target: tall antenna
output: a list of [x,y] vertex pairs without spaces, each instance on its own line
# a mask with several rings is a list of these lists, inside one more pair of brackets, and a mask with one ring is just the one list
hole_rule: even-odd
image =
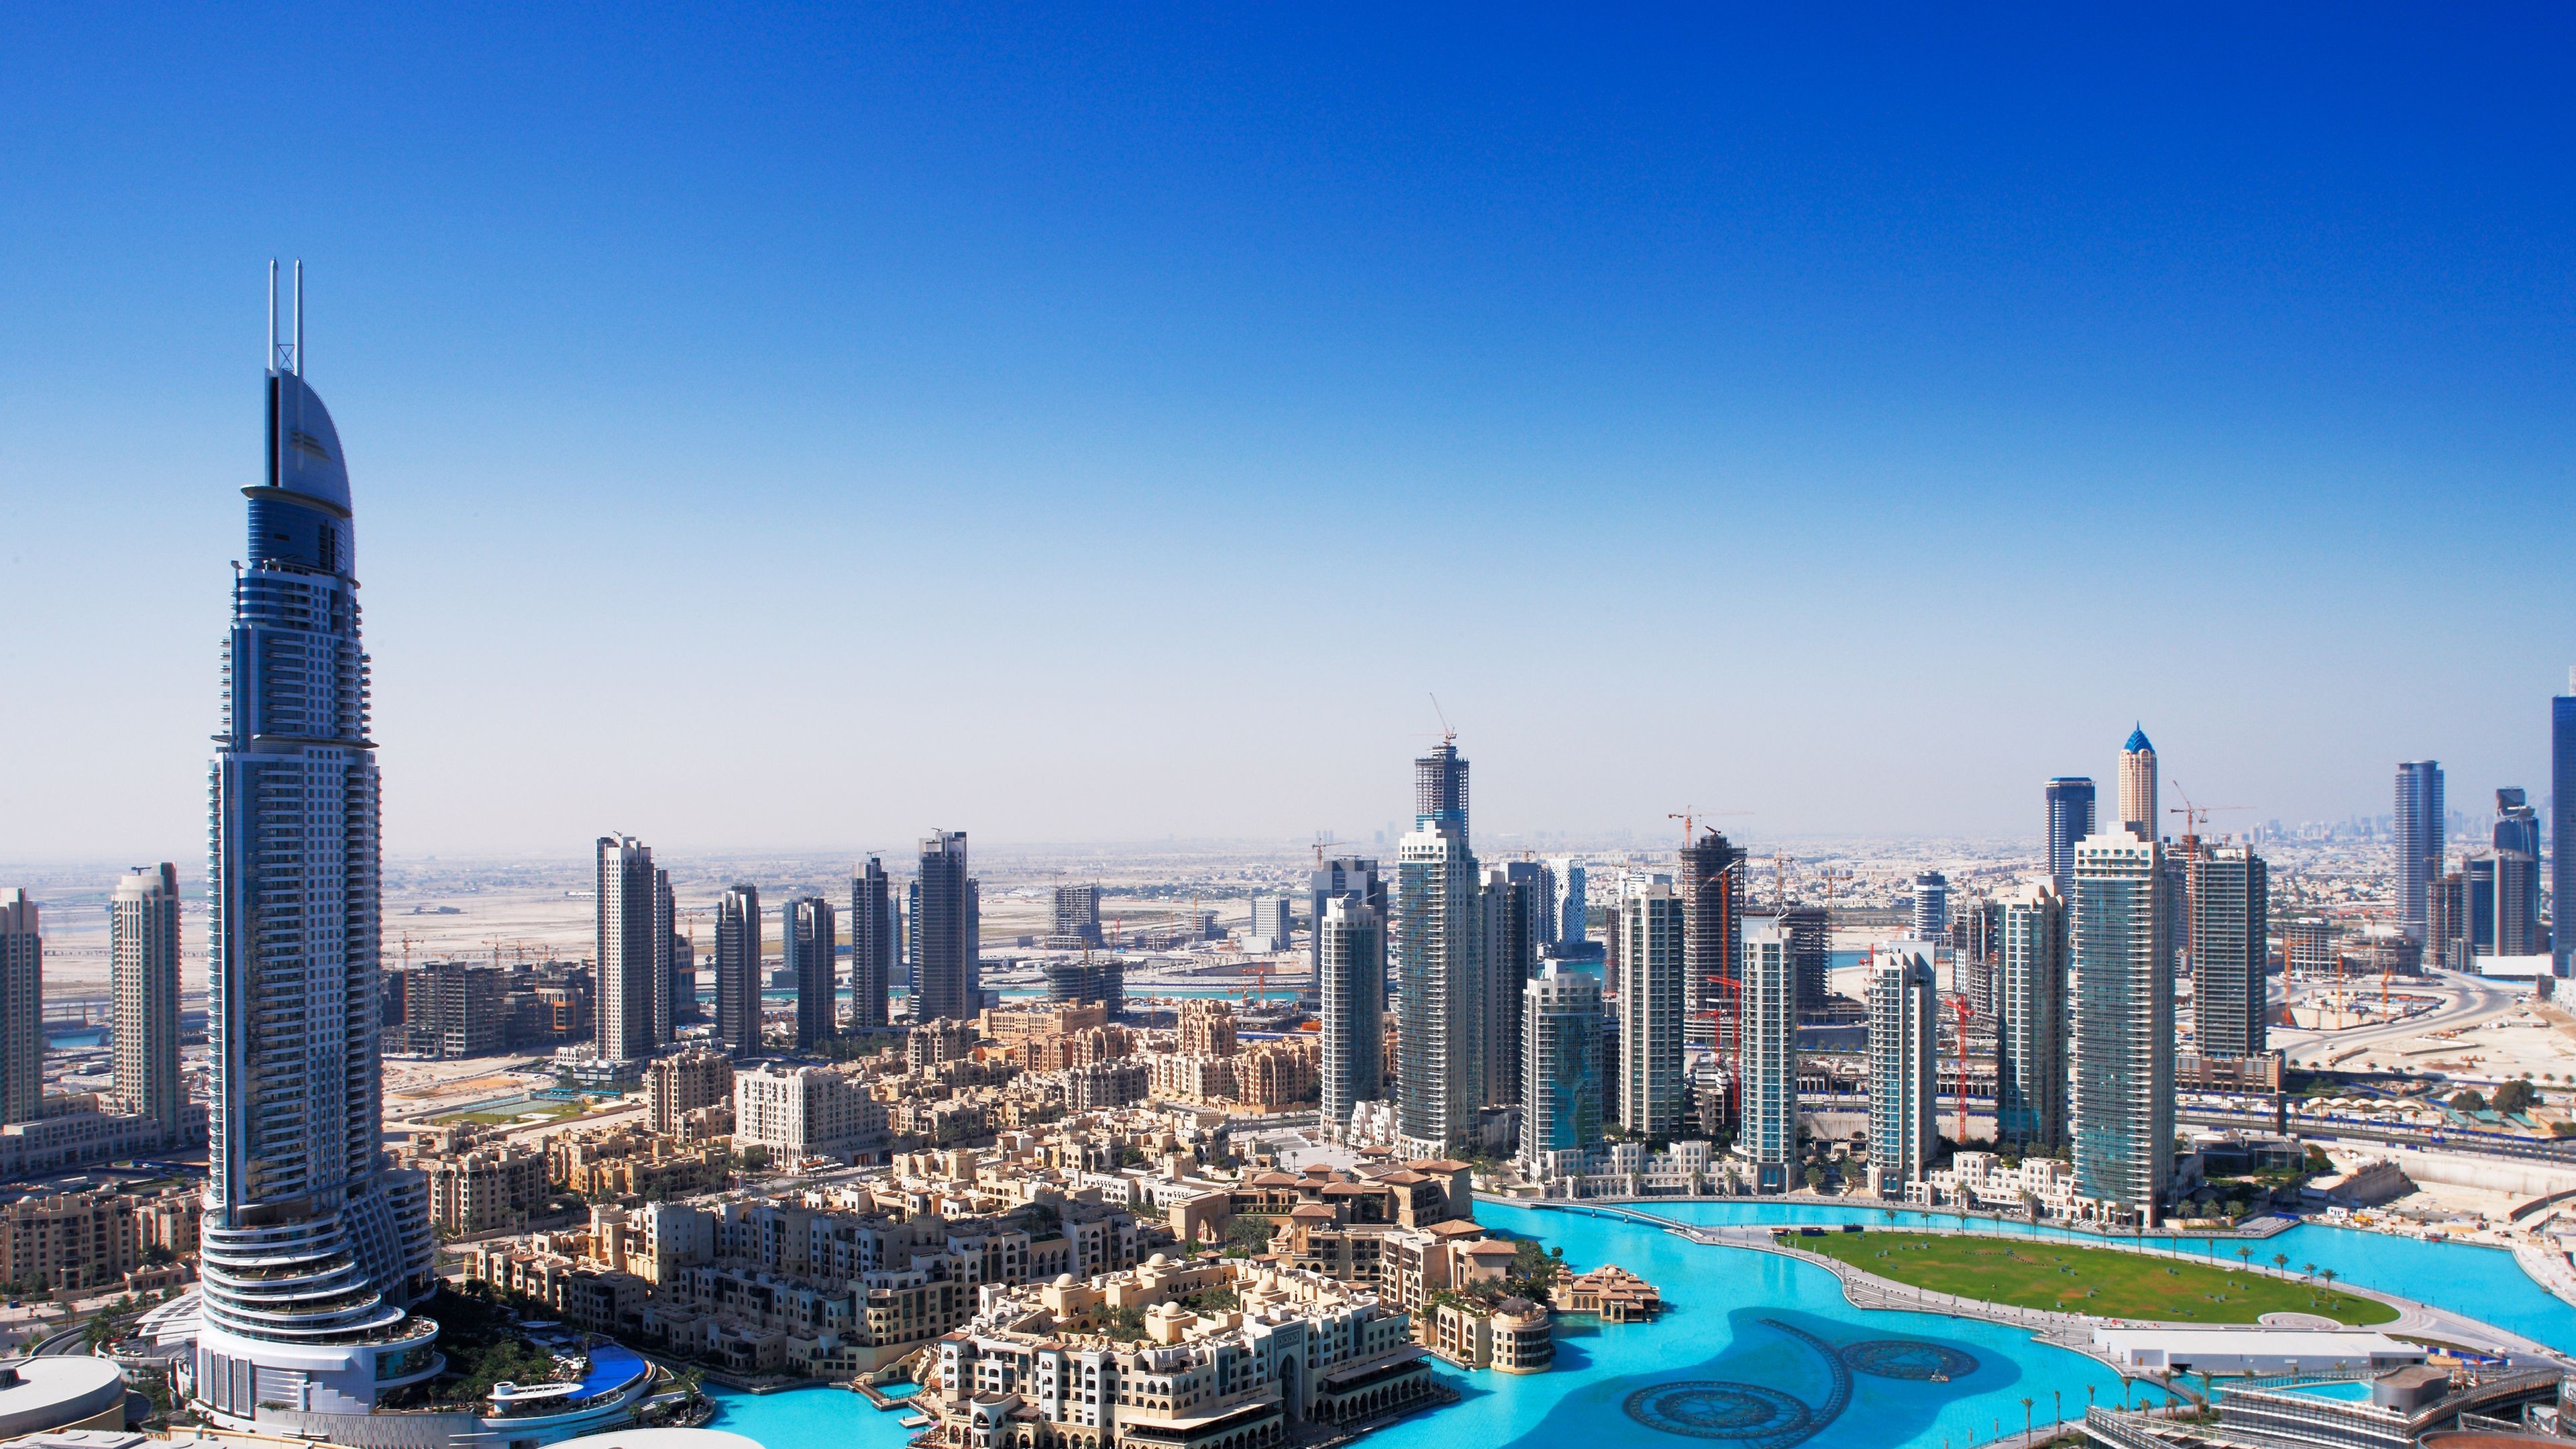
[[263,370],[275,371],[279,360],[278,349],[278,265],[273,257],[269,266],[268,285],[267,350],[263,360]]
[[294,265],[294,307],[293,314],[294,370],[300,378],[304,367],[303,279],[303,264],[298,258]]

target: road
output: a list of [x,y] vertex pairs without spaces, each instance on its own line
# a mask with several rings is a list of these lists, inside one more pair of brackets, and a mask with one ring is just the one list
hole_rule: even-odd
[[2407,980],[2404,990],[2411,995],[2436,994],[2447,1000],[2427,1013],[2384,1025],[2323,1032],[2275,1026],[2272,1030],[2271,1044],[2284,1052],[2286,1066],[2316,1067],[2351,1050],[2401,1042],[2434,1031],[2470,1026],[2507,1014],[2524,994],[2457,973],[2435,972]]

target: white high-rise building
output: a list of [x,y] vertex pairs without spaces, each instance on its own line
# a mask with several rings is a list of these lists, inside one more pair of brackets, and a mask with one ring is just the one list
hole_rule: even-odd
[[656,1016],[667,1022],[668,921],[659,908],[661,900],[651,850],[632,837],[602,836],[595,842],[596,1050],[602,1061],[640,1061],[654,1054]]
[[1680,1132],[1686,1100],[1684,1073],[1684,902],[1679,891],[1667,880],[1631,883],[1620,898],[1615,925],[1620,937],[1613,965],[1619,1045],[1619,1120],[1623,1129],[1639,1137],[1671,1138]]
[[249,553],[237,567],[210,800],[208,1018],[214,1078],[208,1183],[201,1235],[200,1330],[175,1384],[200,1417],[223,1429],[277,1428],[332,1437],[327,1416],[368,1414],[383,1395],[438,1373],[437,1325],[406,1310],[436,1286],[426,1182],[419,1173],[394,1169],[380,1144],[381,1090],[377,1033],[381,936],[379,777],[369,725],[369,660],[361,643],[349,479],[332,419],[300,372],[300,304],[294,342],[270,348],[265,476],[247,488]]
[[2077,849],[2071,956],[2074,975],[2072,1156],[2078,1193],[2115,1206],[2142,1227],[2155,1224],[2172,1177],[2174,1016],[2166,868],[2161,844],[2124,831],[2087,838]]
[[2141,726],[2135,727],[2123,747],[2119,763],[2118,792],[2121,819],[2119,827],[2151,841],[2161,837],[2157,757]]
[[1748,917],[1742,934],[1740,962],[1740,1026],[1738,1063],[1739,1123],[1732,1150],[1750,1171],[1758,1193],[1788,1192],[1799,1149],[1796,1030],[1798,1005],[1797,948],[1793,931],[1774,916]]
[[1936,979],[1930,942],[1903,940],[1875,945],[1868,974],[1869,1113],[1870,1172],[1883,1196],[1895,1196],[1932,1166],[1938,1150]]
[[1550,962],[1524,984],[1521,1018],[1524,1079],[1519,1160],[1528,1176],[1543,1180],[1577,1174],[1585,1154],[1602,1141],[1602,1006],[1599,980],[1589,973]]
[[1381,1100],[1386,986],[1385,925],[1379,912],[1357,897],[1327,897],[1315,932],[1320,954],[1319,978],[1320,1092],[1322,1122],[1335,1129],[1346,1127],[1357,1103]]
[[1484,1061],[1484,954],[1480,937],[1481,901],[1475,860],[1468,850],[1462,823],[1428,820],[1400,841],[1395,909],[1398,924],[1391,945],[1399,985],[1399,1069],[1395,1095],[1397,1132],[1418,1150],[1440,1154],[1473,1148],[1486,1086]]
[[178,889],[174,864],[164,862],[157,867],[133,869],[118,881],[111,898],[109,967],[114,1039],[112,1057],[114,1093],[125,1111],[154,1119],[170,1144],[180,1141],[186,1093],[180,1075],[180,937]]
[[2027,1151],[2047,1152],[2064,1142],[2067,1044],[2065,1021],[2067,929],[2063,904],[2046,880],[2027,883],[2000,898],[2000,938],[1996,981],[1998,1141]]

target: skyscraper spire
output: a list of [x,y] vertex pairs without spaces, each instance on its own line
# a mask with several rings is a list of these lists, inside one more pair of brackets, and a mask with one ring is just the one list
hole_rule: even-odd
[[384,1394],[434,1375],[436,1324],[405,1310],[435,1288],[425,1180],[391,1167],[380,1146],[380,1067],[376,1032],[381,921],[379,779],[369,727],[369,660],[361,646],[348,475],[330,414],[302,377],[300,266],[292,352],[271,345],[266,382],[267,472],[247,488],[249,556],[237,574],[211,789],[209,1023],[214,1079],[202,1255],[202,1327],[181,1384],[202,1415],[223,1428],[250,1428],[284,1400],[301,1415],[366,1414]]

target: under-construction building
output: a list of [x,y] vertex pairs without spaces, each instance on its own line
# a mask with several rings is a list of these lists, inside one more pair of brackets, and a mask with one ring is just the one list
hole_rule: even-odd
[[1082,1002],[1099,1002],[1113,1021],[1123,1010],[1123,960],[1110,954],[1088,955],[1079,960],[1050,962],[1041,968],[1047,981],[1048,1002],[1052,1005],[1067,1005]]
[[1711,828],[1680,849],[1675,884],[1683,912],[1684,1040],[1689,1045],[1711,1046],[1727,1061],[1737,1056],[1739,1011],[1737,969],[1744,910],[1745,851]]
[[1075,885],[1059,885],[1054,888],[1052,924],[1046,945],[1052,950],[1099,948],[1103,943],[1100,915],[1100,887],[1095,883]]

